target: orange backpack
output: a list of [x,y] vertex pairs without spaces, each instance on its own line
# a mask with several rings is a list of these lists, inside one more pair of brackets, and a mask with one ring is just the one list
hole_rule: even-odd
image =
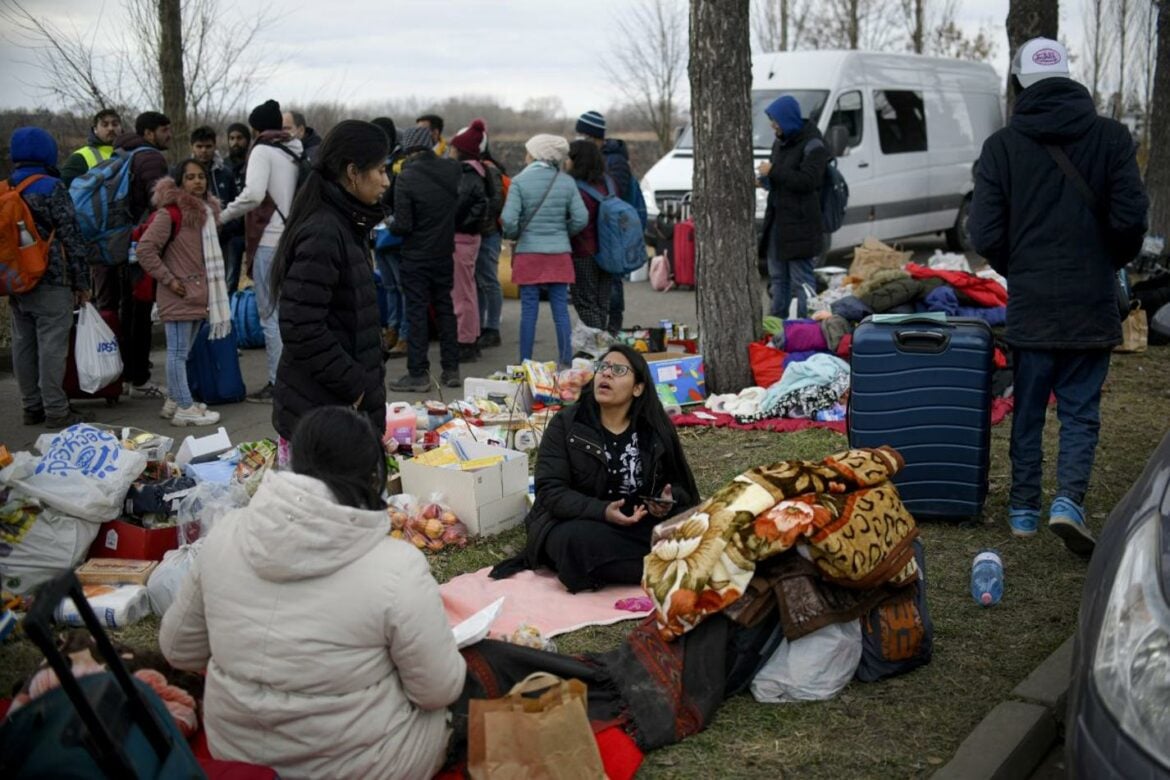
[[34,288],[47,269],[52,236],[41,238],[32,213],[21,194],[29,185],[46,176],[39,174],[28,177],[14,188],[6,181],[0,181],[0,296],[25,293]]

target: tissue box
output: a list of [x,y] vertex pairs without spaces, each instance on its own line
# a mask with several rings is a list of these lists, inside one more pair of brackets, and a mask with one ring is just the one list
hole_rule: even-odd
[[220,455],[232,448],[232,444],[225,428],[221,426],[215,434],[200,437],[188,436],[183,442],[175,459],[176,464],[181,468],[189,463],[202,463],[216,459]]

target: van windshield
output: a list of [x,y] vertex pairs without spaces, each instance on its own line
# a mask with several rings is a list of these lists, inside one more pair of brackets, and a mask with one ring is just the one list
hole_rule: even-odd
[[[752,109],[752,132],[754,149],[771,149],[775,136],[768,118],[764,111],[771,102],[783,95],[792,95],[800,105],[803,118],[818,122],[829,93],[825,90],[758,90],[751,93]],[[682,149],[693,149],[694,142],[693,129],[689,124],[680,136],[675,148]]]

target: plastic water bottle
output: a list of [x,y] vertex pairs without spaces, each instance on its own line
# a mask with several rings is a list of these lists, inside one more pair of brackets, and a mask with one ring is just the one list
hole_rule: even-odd
[[28,228],[23,220],[18,220],[17,224],[19,237],[19,248],[26,248],[31,246],[36,243],[36,240]]
[[972,566],[971,579],[971,593],[974,600],[979,604],[986,607],[998,604],[1003,597],[1004,573],[1002,561],[998,553],[993,550],[986,550],[979,553],[975,558]]

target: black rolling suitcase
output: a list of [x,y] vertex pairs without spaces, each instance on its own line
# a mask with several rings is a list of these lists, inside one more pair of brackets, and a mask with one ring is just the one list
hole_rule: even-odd
[[[9,717],[0,730],[0,778],[202,778],[206,776],[163,703],[149,687],[130,676],[89,604],[75,575],[71,572],[47,583],[38,592],[33,606],[23,622],[26,634],[43,652],[62,685],[38,697]],[[56,644],[51,625],[53,611],[64,597],[71,597],[110,672],[74,678],[68,662]]]
[[953,318],[941,320],[910,315],[888,319],[871,317],[863,321],[853,333],[848,431],[850,447],[894,446],[903,456],[906,467],[893,479],[907,508],[918,518],[965,520],[979,517],[987,494],[990,456],[990,416],[994,347],[991,330],[982,320]]

